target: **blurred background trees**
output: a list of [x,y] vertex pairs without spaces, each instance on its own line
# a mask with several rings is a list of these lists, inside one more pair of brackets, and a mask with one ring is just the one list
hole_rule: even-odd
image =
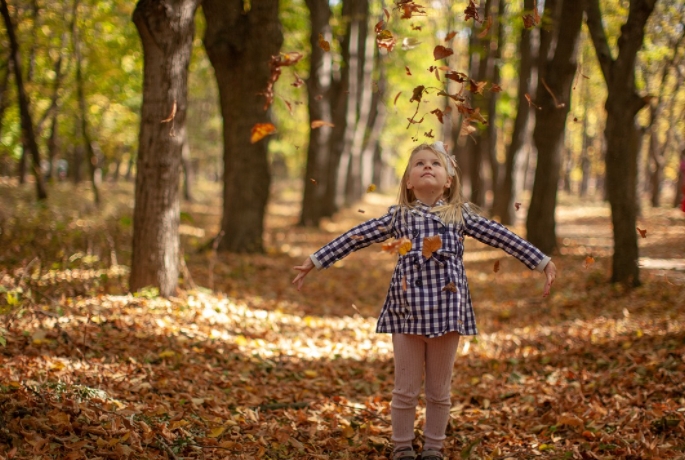
[[[583,2],[560,0],[505,2],[498,0],[437,0],[420,7],[416,3],[373,0],[282,0],[276,3],[235,0],[228,9],[207,1],[195,16],[188,76],[185,127],[179,152],[181,198],[192,199],[194,180],[224,182],[224,206],[219,251],[262,251],[263,217],[271,193],[283,184],[301,193],[301,225],[314,226],[360,198],[372,182],[380,191],[395,193],[397,174],[413,145],[443,139],[460,164],[464,193],[493,217],[509,225],[527,214],[528,237],[548,252],[556,247],[554,211],[558,192],[584,199],[612,199],[612,214],[622,222],[616,235],[615,281],[639,282],[637,270],[619,270],[635,262],[635,221],[641,206],[680,205],[685,144],[685,6],[678,0]],[[0,176],[35,187],[39,198],[49,197],[54,183],[90,181],[93,194],[103,182],[133,181],[139,170],[136,157],[149,146],[138,145],[143,109],[143,47],[132,19],[135,3],[116,0],[74,0],[66,3],[41,0],[2,0],[4,26],[0,31]],[[304,57],[293,66],[281,67],[270,108],[265,112],[270,56],[297,51]],[[250,142],[250,128],[256,123],[272,123],[276,132],[256,142]],[[641,13],[643,34],[627,36],[626,28]],[[435,46],[442,46],[454,53],[435,59]],[[630,134],[613,134],[630,124]]]

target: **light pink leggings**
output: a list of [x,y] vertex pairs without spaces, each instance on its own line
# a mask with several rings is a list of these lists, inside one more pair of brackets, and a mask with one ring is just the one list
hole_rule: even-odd
[[392,335],[395,367],[395,385],[391,404],[392,436],[395,450],[405,447],[411,447],[414,436],[414,424],[416,408],[425,369],[426,383],[426,420],[424,430],[425,441],[424,450],[442,450],[451,404],[450,392],[452,371],[460,336],[456,331],[434,338],[419,335],[397,334]]

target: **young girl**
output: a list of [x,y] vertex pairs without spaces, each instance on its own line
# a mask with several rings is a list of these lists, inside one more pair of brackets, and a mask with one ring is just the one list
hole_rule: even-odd
[[395,369],[395,385],[391,404],[392,438],[394,445],[393,460],[417,458],[412,447],[415,413],[424,373],[426,400],[425,443],[420,458],[424,460],[440,460],[451,404],[450,393],[452,370],[460,336],[477,334],[474,314],[463,264],[463,236],[467,235],[489,245],[500,248],[517,258],[529,268],[544,272],[546,279],[543,296],[548,295],[556,273],[555,264],[538,249],[503,226],[477,215],[462,198],[455,162],[446,152],[441,141],[431,145],[423,144],[413,150],[401,181],[398,206],[392,206],[384,216],[360,224],[321,248],[294,269],[299,272],[293,282],[300,290],[307,274],[315,267],[324,269],[358,249],[392,238],[411,240],[411,249],[399,257],[377,325],[377,332],[392,334]]

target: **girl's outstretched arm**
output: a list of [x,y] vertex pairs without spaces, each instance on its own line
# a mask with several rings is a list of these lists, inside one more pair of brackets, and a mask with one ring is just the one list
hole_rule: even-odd
[[310,257],[307,258],[301,265],[292,267],[299,272],[295,278],[292,282],[292,284],[296,285],[298,291],[301,290],[302,284],[303,286],[304,279],[309,272],[315,267]]
[[555,280],[556,276],[556,268],[554,263],[550,260],[547,264],[544,269],[544,273],[546,276],[546,283],[544,288],[543,297],[547,297],[549,295],[551,287]]

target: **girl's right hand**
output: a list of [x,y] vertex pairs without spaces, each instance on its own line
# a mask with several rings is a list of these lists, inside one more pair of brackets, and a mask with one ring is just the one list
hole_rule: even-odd
[[303,265],[293,267],[294,269],[300,271],[292,282],[292,284],[296,285],[298,291],[300,291],[304,281],[304,279],[309,272],[314,268],[314,264],[309,256],[302,264]]

